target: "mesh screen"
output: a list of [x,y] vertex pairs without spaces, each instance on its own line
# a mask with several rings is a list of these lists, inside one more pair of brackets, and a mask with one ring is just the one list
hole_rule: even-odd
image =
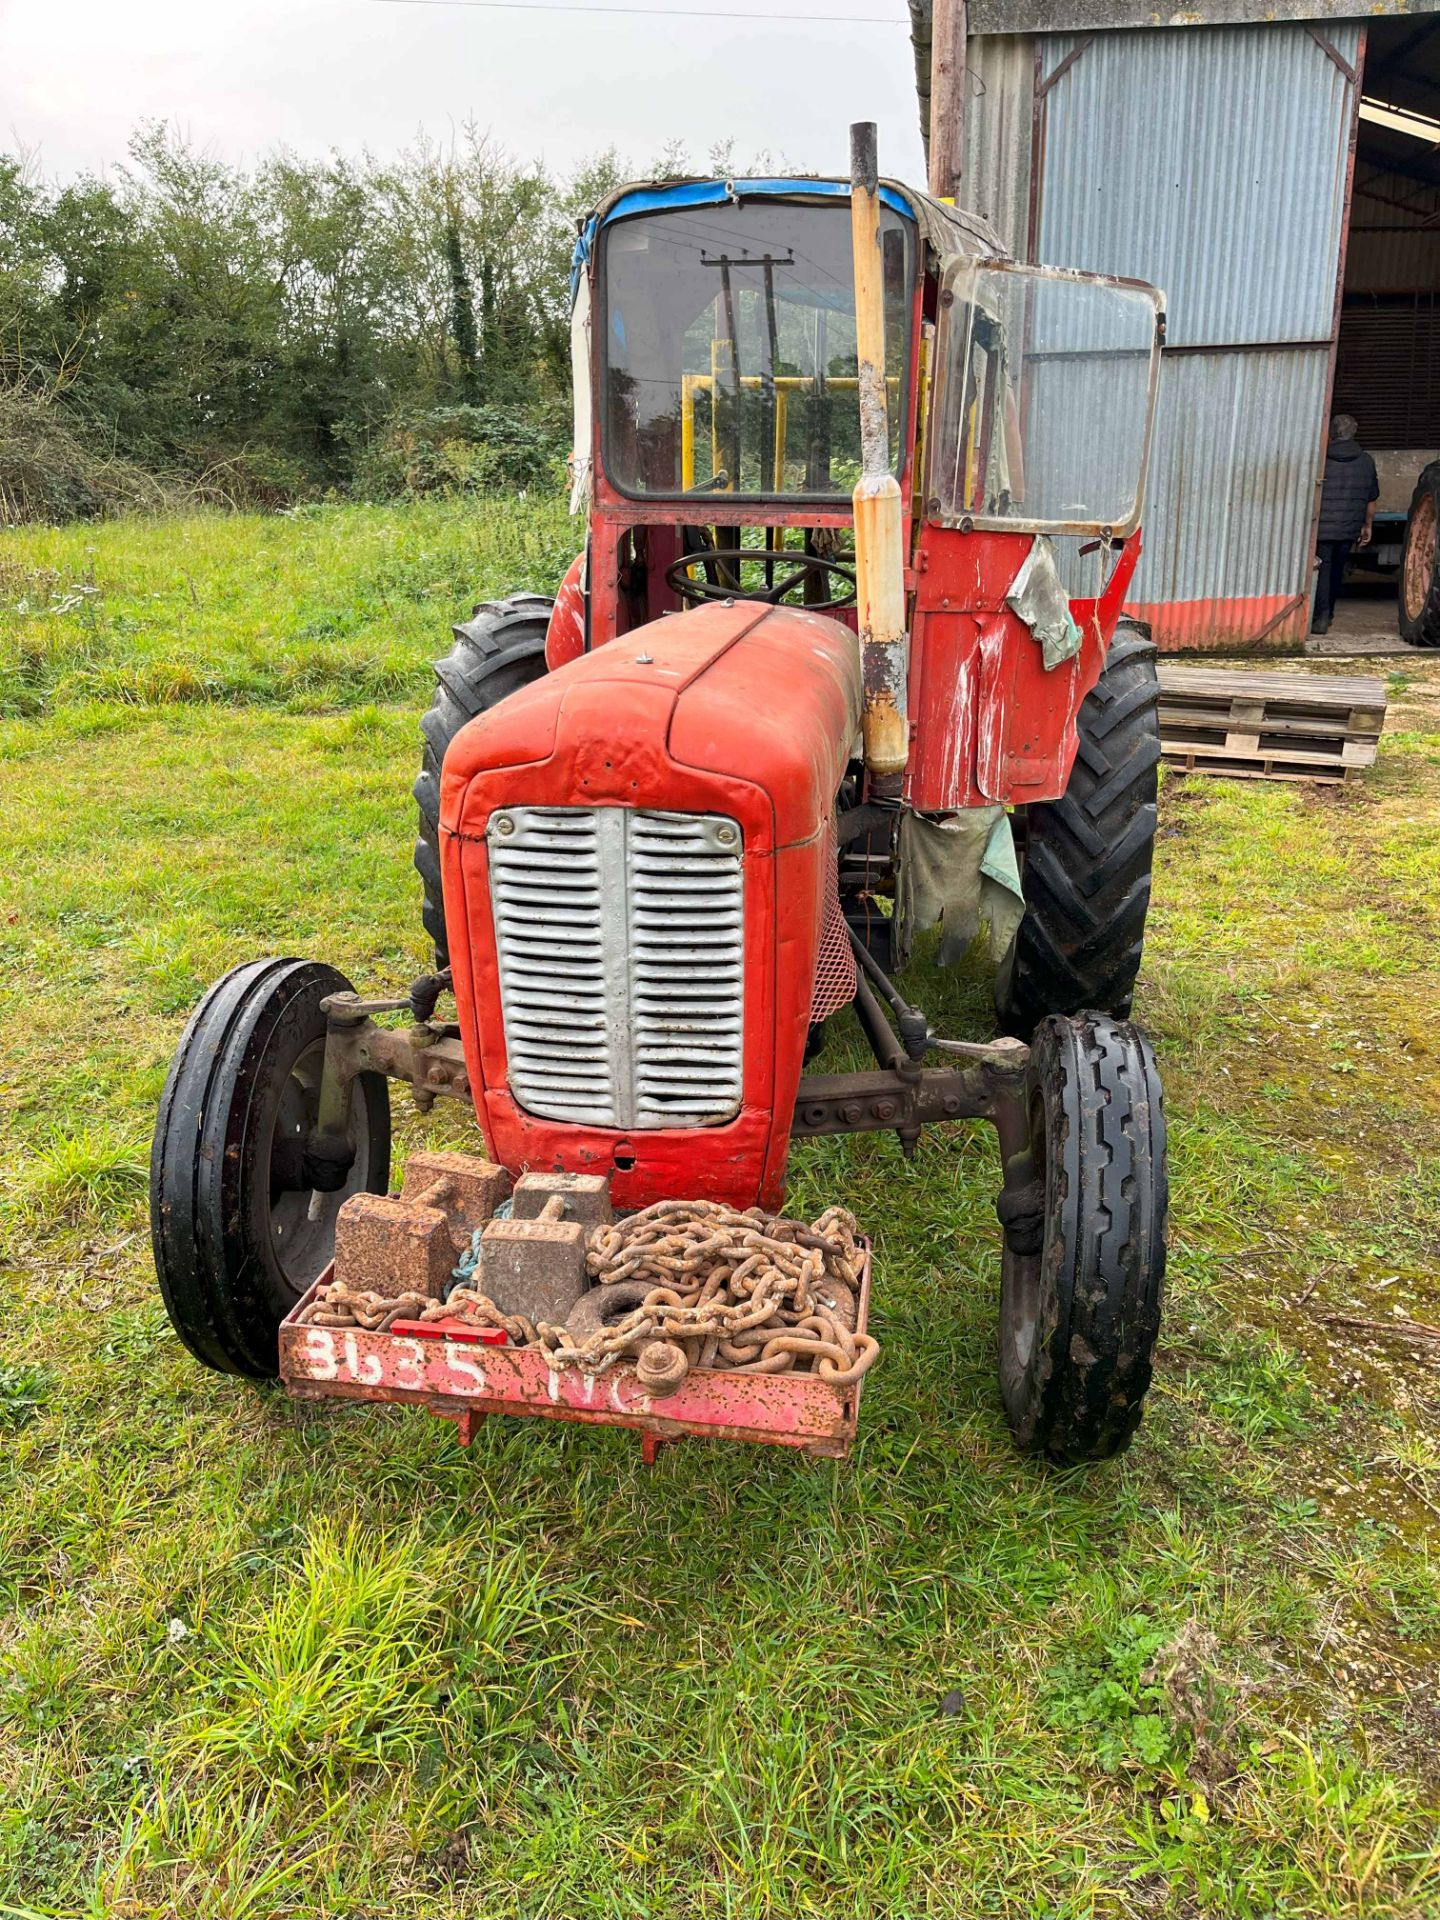
[[842,912],[838,883],[838,854],[833,820],[825,838],[825,873],[822,929],[818,948],[810,1020],[815,1025],[854,999],[857,981],[855,959]]

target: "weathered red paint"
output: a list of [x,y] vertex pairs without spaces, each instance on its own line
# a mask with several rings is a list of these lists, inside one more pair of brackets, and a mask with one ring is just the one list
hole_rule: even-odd
[[547,670],[552,671],[586,652],[586,555],[583,551],[572,563],[558,588],[547,631],[545,655]]
[[[853,635],[833,619],[740,601],[657,622],[561,668],[468,724],[446,754],[441,791],[441,844],[450,954],[467,1067],[489,1151],[504,1167],[606,1173],[619,1209],[684,1194],[776,1209],[782,1203],[790,1119],[802,1063],[820,930],[829,821],[860,713],[858,657]],[[616,805],[728,814],[740,823],[744,840],[745,998],[742,1111],[727,1125],[625,1133],[538,1119],[519,1108],[508,1088],[485,834],[492,810],[529,804]]]
[[1139,553],[1139,535],[1124,544],[1101,597],[1071,601],[1071,611],[1082,631],[1082,647],[1073,660],[1047,671],[1040,646],[1004,601],[1033,543],[1031,534],[965,533],[924,525],[915,554],[910,685],[911,756],[906,778],[905,799],[920,810],[949,810],[998,802],[1015,805],[1058,797],[1065,790],[1077,745],[1075,721],[1081,703],[1099,675]]
[[1129,602],[1124,611],[1149,625],[1160,652],[1281,650],[1303,640],[1309,630],[1310,594],[1202,598],[1193,601]]
[[[329,1268],[280,1326],[280,1374],[292,1398],[335,1398],[416,1405],[459,1424],[467,1444],[477,1421],[489,1412],[631,1428],[652,1442],[689,1434],[798,1448],[817,1456],[844,1457],[854,1439],[863,1380],[835,1386],[812,1372],[769,1375],[728,1370],[693,1369],[675,1393],[657,1399],[640,1388],[632,1362],[621,1362],[596,1377],[571,1369],[552,1369],[540,1351],[462,1341],[453,1336],[420,1339],[401,1322],[385,1333],[301,1325],[299,1316],[334,1272]],[[857,1306],[857,1331],[867,1331],[871,1276],[871,1251],[865,1242]]]

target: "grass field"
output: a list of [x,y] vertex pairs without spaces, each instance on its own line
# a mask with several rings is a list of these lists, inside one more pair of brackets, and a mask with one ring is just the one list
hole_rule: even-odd
[[[490,1421],[467,1455],[444,1424],[391,1410],[309,1410],[197,1368],[169,1332],[149,1269],[144,1189],[149,1130],[172,1045],[202,988],[238,959],[286,950],[333,959],[366,986],[399,987],[425,965],[410,858],[415,721],[450,620],[480,593],[554,582],[574,537],[558,509],[530,504],[135,524],[0,536],[0,1418],[0,1913],[106,1916],[721,1920],[961,1916],[1425,1916],[1440,1910],[1440,1347],[1403,1329],[1440,1318],[1440,663],[1398,676],[1379,765],[1358,790],[1169,782],[1141,1013],[1160,1046],[1172,1126],[1174,1234],[1167,1321],[1152,1404],[1132,1451],[1109,1469],[1059,1474],[1011,1451],[991,1372],[998,1269],[993,1145],[979,1129],[928,1136],[912,1165],[883,1137],[797,1150],[796,1205],[847,1196],[878,1239],[877,1330],[884,1340],[852,1462],[820,1465],[697,1441],[644,1468],[633,1435]],[[983,982],[922,974],[920,995],[956,1023],[983,1004]],[[406,1119],[399,1149],[466,1129]]]

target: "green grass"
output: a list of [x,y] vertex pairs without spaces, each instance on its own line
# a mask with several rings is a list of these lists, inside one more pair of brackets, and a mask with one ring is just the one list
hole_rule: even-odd
[[[909,1165],[889,1138],[810,1143],[795,1154],[796,1207],[847,1197],[879,1241],[875,1322],[884,1343],[851,1462],[813,1466],[773,1452],[687,1442],[644,1469],[633,1435],[490,1421],[467,1454],[446,1425],[392,1409],[304,1408],[196,1367],[169,1332],[148,1265],[142,1173],[153,1110],[183,1017],[210,979],[241,958],[284,949],[333,959],[367,987],[400,987],[425,964],[410,857],[415,721],[449,623],[482,593],[554,582],[575,534],[550,504],[114,525],[0,538],[0,1219],[0,1912],[102,1916],[716,1920],[1365,1914],[1417,1920],[1440,1906],[1440,1726],[1432,1680],[1440,1638],[1440,1377],[1427,1348],[1329,1326],[1330,1314],[1440,1321],[1440,1051],[1440,670],[1407,672],[1378,768],[1357,793],[1171,781],[1141,1015],[1159,1040],[1174,1141],[1173,1277],[1153,1402],[1131,1453],[1107,1469],[1059,1474],[1012,1452],[992,1379],[998,1265],[993,1142],[977,1128],[929,1135]],[[983,1013],[985,982],[917,969],[917,992],[958,1032]],[[403,1121],[399,1148],[475,1138],[456,1114]]]
[[449,623],[467,616],[474,600],[522,586],[550,590],[576,550],[576,536],[560,502],[544,500],[445,501],[400,508],[314,506],[270,518],[209,515],[180,520],[118,521],[0,538],[0,713],[35,714],[99,702],[109,707],[210,703],[275,705],[290,711],[321,711],[405,698],[424,662],[445,645]]

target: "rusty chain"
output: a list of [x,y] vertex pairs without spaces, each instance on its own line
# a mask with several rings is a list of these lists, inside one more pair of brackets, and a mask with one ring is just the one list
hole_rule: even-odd
[[359,1327],[367,1331],[386,1331],[397,1319],[418,1317],[430,1302],[427,1296],[414,1292],[393,1296],[355,1289],[342,1280],[335,1280],[319,1290],[314,1301],[297,1316],[298,1323],[334,1328]]
[[836,1387],[858,1381],[879,1355],[878,1341],[856,1330],[861,1256],[856,1219],[844,1207],[830,1207],[811,1224],[712,1202],[671,1199],[589,1232],[586,1267],[595,1284],[582,1298],[581,1330],[502,1313],[484,1293],[462,1283],[442,1302],[411,1294],[394,1301],[332,1282],[301,1317],[313,1324],[383,1330],[397,1319],[450,1320],[503,1330],[513,1346],[543,1350],[549,1366],[599,1374],[622,1359],[634,1359],[639,1383],[657,1397],[676,1391],[693,1367],[766,1374],[810,1371]]

